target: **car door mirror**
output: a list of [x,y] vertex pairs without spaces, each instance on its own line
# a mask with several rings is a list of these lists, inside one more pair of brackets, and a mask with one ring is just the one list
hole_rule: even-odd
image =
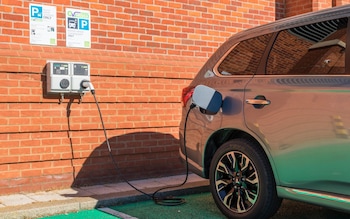
[[194,90],[192,98],[193,105],[194,104],[200,108],[202,113],[212,115],[217,113],[220,109],[222,105],[222,94],[217,91],[214,89],[204,85],[198,85]]

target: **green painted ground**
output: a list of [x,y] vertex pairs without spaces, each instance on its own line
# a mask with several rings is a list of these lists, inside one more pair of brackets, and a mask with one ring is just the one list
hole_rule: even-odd
[[109,207],[115,210],[141,219],[162,219],[166,218],[177,219],[189,218],[204,219],[208,218],[213,219],[221,219],[225,218],[218,209],[215,204],[210,193],[203,193],[201,194],[196,194],[188,196],[184,196],[181,198],[185,198],[186,202],[185,204],[176,206],[164,206],[155,204],[153,201],[147,201],[119,206]]
[[[210,193],[204,193],[200,194],[196,194],[187,196],[181,196],[186,200],[185,204],[177,206],[164,206],[155,204],[153,201],[145,201],[117,206],[110,207],[110,208],[128,215],[141,219],[162,219],[166,218],[177,219],[189,218],[198,219],[223,219],[225,218],[218,209],[215,204]],[[334,211],[333,210],[299,202],[288,200],[284,200],[280,209],[271,219],[334,219],[350,219],[350,214]],[[95,209],[93,210],[89,210],[49,217],[44,218],[46,219],[113,219],[119,218]]]
[[94,210],[87,210],[71,213],[64,214],[55,216],[45,217],[43,218],[48,219],[119,219],[116,217],[100,211],[96,209],[92,209]]
[[[166,218],[177,219],[189,218],[204,219],[221,219],[225,218],[220,212],[217,208],[214,202],[210,193],[204,193],[200,194],[196,194],[187,196],[180,196],[186,200],[186,203],[181,205],[175,206],[168,206],[158,205],[151,201],[145,201],[118,206],[114,206],[110,208],[128,215],[142,219],[162,219]],[[89,219],[116,219],[116,217],[100,211],[96,209],[88,210],[65,214],[55,216],[45,217],[45,219],[82,219],[80,218]]]

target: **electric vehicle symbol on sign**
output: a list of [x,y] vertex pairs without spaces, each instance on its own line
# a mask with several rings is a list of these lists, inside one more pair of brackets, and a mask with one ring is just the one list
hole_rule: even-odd
[[78,24],[77,26],[78,20],[77,18],[68,18],[68,28],[73,29],[78,29]]

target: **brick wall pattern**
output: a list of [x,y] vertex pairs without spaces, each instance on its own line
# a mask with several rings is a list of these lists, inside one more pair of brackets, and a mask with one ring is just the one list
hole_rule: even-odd
[[[137,179],[184,173],[184,165],[180,163],[178,152],[178,126],[181,115],[180,97],[182,88],[186,87],[207,58],[231,35],[247,28],[263,24],[296,13],[328,7],[344,3],[338,0],[324,6],[320,0],[318,5],[311,4],[302,9],[285,4],[283,0],[274,1],[266,0],[214,0],[210,1],[190,0],[90,0],[86,1],[74,0],[1,0],[0,8],[0,194],[28,192],[73,186],[80,186],[106,182],[120,181],[122,176],[128,179]],[[75,96],[68,97],[59,105],[57,96],[47,95],[45,91],[46,85],[45,63],[49,60],[62,60],[91,63],[91,79],[94,85],[112,148],[112,153],[118,163],[118,171],[113,167],[107,148],[102,128],[92,94],[85,94],[81,104]],[[34,45],[29,43],[29,3],[56,6],[57,13],[57,46]],[[66,47],[65,36],[65,8],[89,10],[91,14],[91,49]]]

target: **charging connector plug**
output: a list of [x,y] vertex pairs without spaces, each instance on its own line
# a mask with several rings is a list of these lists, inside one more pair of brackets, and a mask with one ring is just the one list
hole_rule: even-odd
[[90,91],[93,95],[95,92],[95,90],[93,85],[90,81],[86,80],[83,80],[81,83],[81,87],[85,88],[83,89],[89,88]]

